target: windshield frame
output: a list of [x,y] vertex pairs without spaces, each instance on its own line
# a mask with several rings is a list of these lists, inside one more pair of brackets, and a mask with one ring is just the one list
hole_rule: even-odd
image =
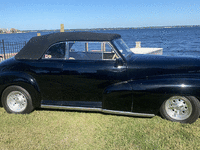
[[125,58],[127,58],[130,54],[134,54],[133,53],[127,45],[122,38],[120,38],[112,40],[112,43],[116,50],[119,51],[120,54]]

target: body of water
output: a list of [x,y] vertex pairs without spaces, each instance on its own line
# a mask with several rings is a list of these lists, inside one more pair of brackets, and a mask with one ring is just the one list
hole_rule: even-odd
[[[163,55],[178,56],[185,56],[200,57],[200,27],[186,27],[182,28],[155,28],[149,29],[151,28],[145,29],[133,29],[111,30],[100,30],[94,31],[92,32],[111,33],[116,33],[120,34],[129,47],[131,48],[135,47],[135,42],[137,41],[141,41],[141,46],[144,47],[159,48],[163,48]],[[22,42],[30,40],[31,37],[37,36],[37,32],[31,32],[31,33],[9,34],[0,34],[0,40],[3,40],[2,39],[6,42]],[[51,32],[42,32],[41,35],[47,34]]]

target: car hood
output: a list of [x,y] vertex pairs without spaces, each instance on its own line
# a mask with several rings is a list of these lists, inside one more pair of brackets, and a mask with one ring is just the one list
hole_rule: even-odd
[[127,59],[127,65],[129,77],[130,77],[133,79],[144,78],[152,76],[168,75],[170,74],[174,75],[181,74],[187,74],[196,73],[194,74],[200,73],[200,58],[192,57],[173,57],[169,56],[153,55],[149,55],[131,54]]

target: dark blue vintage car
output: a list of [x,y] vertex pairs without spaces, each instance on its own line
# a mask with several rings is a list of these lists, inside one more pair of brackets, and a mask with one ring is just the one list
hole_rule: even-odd
[[28,42],[16,56],[0,63],[0,84],[1,102],[3,106],[8,113],[23,114],[32,112],[35,108],[48,108],[91,111],[96,111],[113,114],[150,117],[159,114],[164,118],[173,121],[184,123],[193,123],[199,118],[200,110],[200,106],[199,102],[200,98],[200,58],[175,57],[152,55],[142,55],[132,53],[118,34],[93,33],[87,32],[66,32],[62,33],[55,33],[33,38]]

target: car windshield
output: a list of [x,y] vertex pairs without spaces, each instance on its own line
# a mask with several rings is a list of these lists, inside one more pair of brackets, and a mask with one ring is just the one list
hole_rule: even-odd
[[123,40],[123,39],[120,38],[118,39],[113,40],[113,42],[117,49],[126,57],[133,52],[130,51],[130,49]]

